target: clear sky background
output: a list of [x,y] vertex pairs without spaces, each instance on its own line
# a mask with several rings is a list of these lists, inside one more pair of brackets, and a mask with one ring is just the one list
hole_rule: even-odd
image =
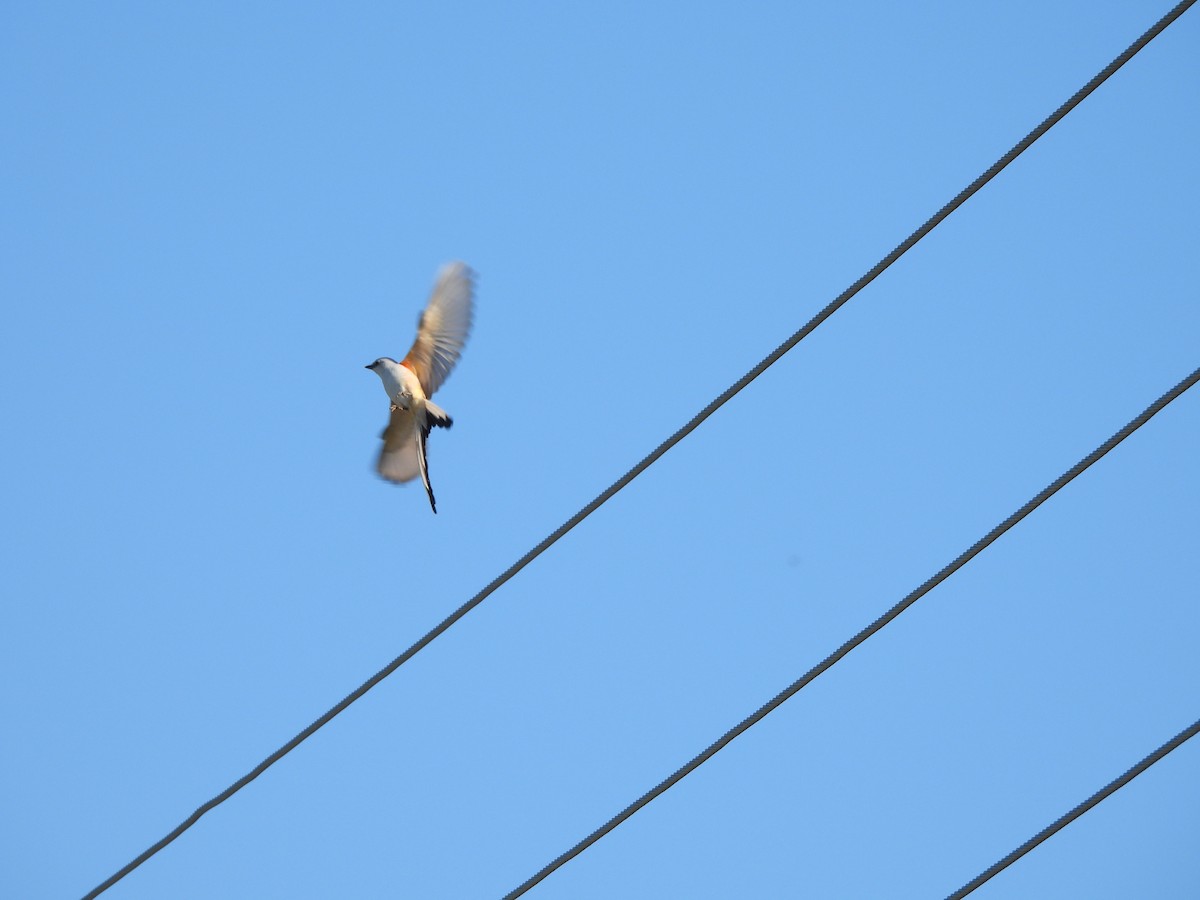
[[[0,799],[0,896],[77,897],[110,875],[412,643],[699,410],[960,190],[1166,11],[1169,1],[948,3],[5,4],[0,14],[3,439]],[[113,898],[499,897],[648,789],[958,554],[1200,363],[1200,14],[1194,9],[878,281],[600,511],[364,699],[110,892]],[[1200,394],[1193,390],[888,628],[693,775],[529,894],[536,898],[943,897],[1200,716],[1198,557]],[[1195,898],[1200,890],[1200,744],[1193,741],[979,891],[979,898]],[[391,487],[371,471],[388,403],[366,362],[406,352],[437,266],[460,257],[480,272],[476,332],[438,400],[457,421],[430,441],[437,517],[418,486]]]

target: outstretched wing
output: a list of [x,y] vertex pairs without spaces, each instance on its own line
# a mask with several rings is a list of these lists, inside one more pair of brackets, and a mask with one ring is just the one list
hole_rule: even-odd
[[389,481],[400,483],[409,481],[417,477],[421,471],[418,452],[417,435],[413,413],[396,408],[392,411],[389,423],[382,434],[383,444],[377,463],[377,470],[380,476]]
[[473,313],[474,273],[462,262],[446,264],[440,271],[429,302],[419,321],[417,339],[402,362],[415,372],[427,397],[432,396],[447,378],[458,360],[471,328]]

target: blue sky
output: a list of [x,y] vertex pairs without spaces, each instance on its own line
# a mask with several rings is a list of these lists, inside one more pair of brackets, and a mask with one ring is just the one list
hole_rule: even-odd
[[[693,415],[949,199],[1166,11],[1166,2],[976,4],[8,4],[0,14],[4,428],[0,895],[78,897],[148,846],[418,638]],[[623,492],[399,672],[110,892],[109,897],[499,897],[665,776],[932,574],[1200,363],[1198,104],[1200,14],[1190,12],[891,270]],[[1197,718],[1198,395],[1193,390],[874,639],[692,776],[530,893],[529,897],[943,897]],[[1200,746],[1193,741],[979,891],[976,897],[1195,897],[1200,877]],[[430,441],[437,517],[417,486],[391,487],[370,470],[387,402],[365,362],[406,351],[437,265],[460,257],[480,272],[476,333],[438,401],[457,421]]]

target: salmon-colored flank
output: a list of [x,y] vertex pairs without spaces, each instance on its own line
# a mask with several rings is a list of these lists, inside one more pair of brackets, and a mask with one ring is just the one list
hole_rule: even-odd
[[415,370],[412,365],[408,361],[407,357],[399,363],[400,365],[406,367],[415,374],[416,374]]

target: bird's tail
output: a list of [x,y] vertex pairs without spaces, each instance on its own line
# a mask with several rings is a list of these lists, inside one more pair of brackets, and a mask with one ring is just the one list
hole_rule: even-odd
[[449,415],[442,409],[430,400],[426,399],[425,404],[427,418],[427,422],[430,427],[435,426],[449,429],[452,425],[453,421]]
[[429,431],[429,427],[417,429],[416,435],[417,441],[417,452],[420,475],[428,496],[432,511],[436,514],[436,502],[429,478],[427,464],[427,451],[426,442]]

